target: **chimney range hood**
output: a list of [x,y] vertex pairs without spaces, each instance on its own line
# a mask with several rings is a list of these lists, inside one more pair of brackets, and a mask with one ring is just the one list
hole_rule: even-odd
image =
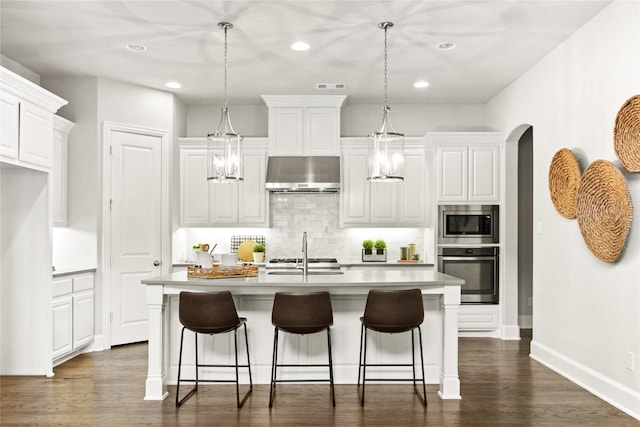
[[272,192],[322,193],[337,193],[340,188],[340,156],[273,156],[268,158],[266,181],[266,189]]

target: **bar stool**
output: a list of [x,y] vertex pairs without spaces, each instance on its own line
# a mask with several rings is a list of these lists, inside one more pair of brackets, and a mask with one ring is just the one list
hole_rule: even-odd
[[[423,405],[427,407],[421,328],[424,318],[424,310],[421,289],[411,289],[409,290],[370,290],[367,299],[364,314],[361,318],[361,335],[358,380],[358,388],[360,384],[360,375],[362,371],[362,383],[361,406],[364,406],[365,388],[365,381],[413,381],[414,389],[419,396],[415,381],[422,381],[423,391]],[[367,364],[367,333],[368,329],[383,333],[398,333],[411,331],[412,357],[412,364]],[[385,367],[383,366],[394,367],[411,366],[413,371],[413,379],[401,378],[366,378],[366,370],[367,366]],[[422,370],[422,378],[416,379],[415,364],[415,353],[414,330],[418,329],[420,350],[420,363]]]
[[[273,407],[273,401],[276,383],[283,382],[330,382],[332,403],[335,408],[335,400],[330,328],[333,324],[333,316],[330,296],[327,291],[319,292],[300,293],[280,292],[275,293],[272,315],[272,323],[274,327],[274,339],[270,393],[269,408]],[[278,364],[278,343],[279,331],[302,335],[320,332],[327,330],[328,356],[328,364]],[[329,379],[323,379],[289,380],[277,379],[277,371],[278,367],[329,367]]]
[[[184,292],[179,293],[179,320],[183,326],[181,334],[180,349],[176,395],[176,408],[180,406],[197,391],[199,382],[236,383],[237,406],[239,409],[252,391],[252,381],[246,323],[247,319],[238,317],[235,305],[230,291],[212,292]],[[235,364],[231,365],[198,364],[198,334],[207,334],[211,335],[231,332],[234,331]],[[195,333],[195,379],[181,379],[182,352],[185,328]],[[235,380],[206,380],[198,378],[198,371],[199,367],[235,368]],[[237,329],[244,325],[247,365],[238,365]],[[250,387],[241,402],[239,391],[238,368],[248,368]],[[180,401],[179,390],[181,381],[186,382],[195,382],[195,386]]]

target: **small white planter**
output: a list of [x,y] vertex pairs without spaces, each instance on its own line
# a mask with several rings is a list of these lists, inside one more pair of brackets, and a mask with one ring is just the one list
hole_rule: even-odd
[[264,262],[265,253],[263,252],[253,252],[253,258],[255,263],[260,263]]
[[387,254],[386,249],[371,249],[371,253],[366,253],[366,249],[362,249],[362,262],[386,262],[387,258]]

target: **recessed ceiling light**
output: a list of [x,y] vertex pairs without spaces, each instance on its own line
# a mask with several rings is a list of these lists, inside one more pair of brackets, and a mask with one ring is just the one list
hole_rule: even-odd
[[139,44],[135,44],[131,43],[133,44],[127,44],[126,47],[128,50],[136,52],[143,52],[147,50],[146,46]]
[[430,85],[427,81],[421,80],[414,82],[414,87],[417,88],[425,88],[430,86]]
[[456,46],[457,45],[453,42],[442,42],[437,45],[437,48],[444,50],[450,50],[455,48]]
[[166,87],[174,89],[178,89],[182,87],[183,86],[179,83],[174,81],[170,81],[165,84]]
[[297,51],[305,51],[310,49],[310,45],[302,41],[298,41],[300,42],[296,42],[291,45],[291,49]]

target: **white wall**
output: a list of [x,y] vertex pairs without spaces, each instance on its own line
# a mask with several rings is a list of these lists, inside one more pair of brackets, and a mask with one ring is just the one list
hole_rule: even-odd
[[[551,158],[558,149],[567,147],[575,151],[589,163],[597,159],[607,159],[619,165],[613,149],[612,131],[618,109],[630,97],[640,92],[640,2],[615,1],[598,15],[496,97],[487,104],[489,124],[508,133],[520,125],[528,123],[533,125],[534,225],[539,222],[543,232],[534,235],[533,296],[533,329],[532,356],[560,372],[634,416],[640,418],[640,266],[640,227],[632,227],[625,250],[617,263],[607,264],[594,257],[584,243],[576,221],[565,219],[556,212],[550,200],[547,177]],[[640,201],[640,174],[625,174],[632,200]],[[635,355],[635,368],[631,371],[624,366],[628,351]],[[515,207],[514,200],[507,200],[510,206]]]

